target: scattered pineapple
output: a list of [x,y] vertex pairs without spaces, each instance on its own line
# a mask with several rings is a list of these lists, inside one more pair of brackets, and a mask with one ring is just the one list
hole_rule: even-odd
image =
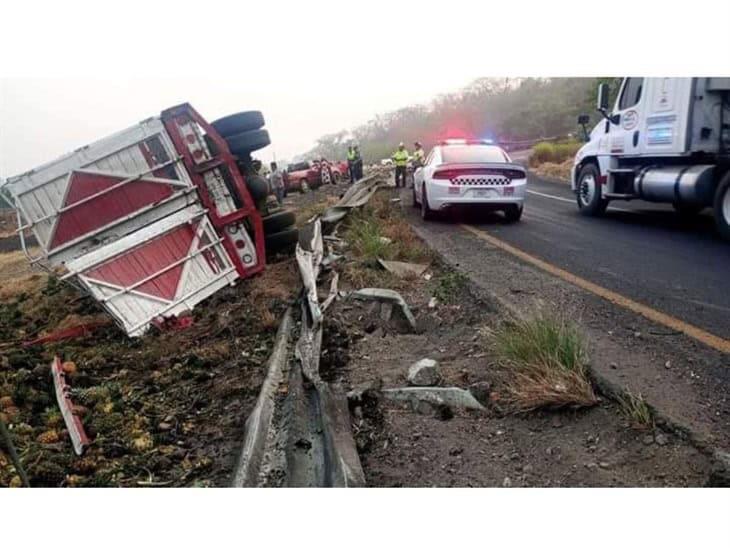
[[51,444],[59,442],[60,438],[58,432],[55,430],[49,430],[42,433],[37,437],[37,441],[42,444]]

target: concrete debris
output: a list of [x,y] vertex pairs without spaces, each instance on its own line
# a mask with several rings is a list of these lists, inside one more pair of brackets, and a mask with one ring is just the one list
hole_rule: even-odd
[[708,487],[730,487],[730,453],[719,451],[715,451],[713,455],[713,464],[710,477],[707,484]]
[[411,365],[408,371],[407,379],[409,384],[413,386],[417,386],[428,387],[437,385],[441,379],[437,360],[425,358]]
[[432,297],[429,301],[428,304],[428,308],[430,308],[432,309],[436,307],[438,301],[437,301],[436,297]]
[[389,261],[378,259],[379,264],[386,270],[394,274],[399,277],[416,276],[422,275],[428,267],[428,265],[395,261]]
[[469,386],[469,391],[475,398],[478,401],[483,405],[487,405],[488,404],[491,392],[491,386],[489,382],[476,382]]
[[392,239],[382,236],[378,238],[380,242],[387,245],[392,243]]
[[418,406],[419,402],[425,402],[434,405],[442,405],[470,409],[484,410],[484,408],[473,396],[470,392],[456,387],[405,387],[399,388],[384,389],[382,392],[384,397],[392,400],[410,402],[414,408]]
[[410,309],[405,301],[399,293],[393,290],[378,288],[364,288],[351,293],[350,297],[360,300],[373,300],[392,304],[398,308],[401,312],[403,317],[408,323],[412,330],[415,332],[417,328],[415,319]]

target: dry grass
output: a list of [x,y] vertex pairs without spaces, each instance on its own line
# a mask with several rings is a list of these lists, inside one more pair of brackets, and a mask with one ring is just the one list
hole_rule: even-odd
[[[30,264],[27,258],[21,250],[7,253],[0,253],[0,301],[6,301],[24,293],[28,294],[38,292],[46,284],[47,276],[45,273],[32,269]],[[31,253],[37,252],[37,249],[31,249]]]
[[531,169],[539,175],[556,179],[564,180],[569,183],[571,170],[573,163],[573,158],[570,158],[561,163],[546,162]]
[[547,162],[560,164],[574,157],[577,151],[583,144],[575,140],[557,143],[553,142],[543,142],[539,143],[533,147],[529,163],[533,167],[543,164]]
[[626,395],[618,398],[618,402],[622,413],[632,424],[635,428],[642,429],[653,429],[654,425],[653,413],[641,394],[635,395],[628,390]]
[[506,323],[493,332],[494,345],[500,363],[507,372],[505,384],[506,401],[516,412],[527,412],[542,408],[554,409],[567,407],[576,408],[596,405],[598,401],[587,374],[585,349],[582,338],[575,327],[564,320],[556,319],[541,313],[531,318]]
[[296,209],[296,226],[300,228],[315,216],[320,215],[328,208],[336,204],[340,200],[334,196],[327,196],[323,201],[317,202],[307,206]]

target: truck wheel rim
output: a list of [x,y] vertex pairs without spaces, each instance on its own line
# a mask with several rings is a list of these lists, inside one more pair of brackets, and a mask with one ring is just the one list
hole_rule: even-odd
[[722,208],[722,213],[726,224],[730,226],[730,188],[725,190]]
[[580,190],[580,199],[582,204],[586,206],[590,204],[593,199],[596,187],[595,179],[593,175],[589,174],[584,177],[581,181]]

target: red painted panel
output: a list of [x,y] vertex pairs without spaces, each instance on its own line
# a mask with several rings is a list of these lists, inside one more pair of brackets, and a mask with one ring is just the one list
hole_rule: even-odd
[[[88,201],[60,214],[56,226],[49,248],[52,249],[107,225],[146,206],[160,201],[170,196],[173,192],[172,186],[146,181],[142,179],[122,186],[94,199]],[[123,181],[124,177],[78,172],[73,172],[70,179],[66,197],[62,207],[69,206]]]
[[[85,273],[90,278],[118,285],[124,287],[128,287],[161,270],[186,256],[190,251],[192,241],[197,230],[198,223],[191,225],[183,225],[147,243],[124,254],[107,261]],[[136,291],[173,301],[179,284],[184,264],[183,262],[137,287]]]

